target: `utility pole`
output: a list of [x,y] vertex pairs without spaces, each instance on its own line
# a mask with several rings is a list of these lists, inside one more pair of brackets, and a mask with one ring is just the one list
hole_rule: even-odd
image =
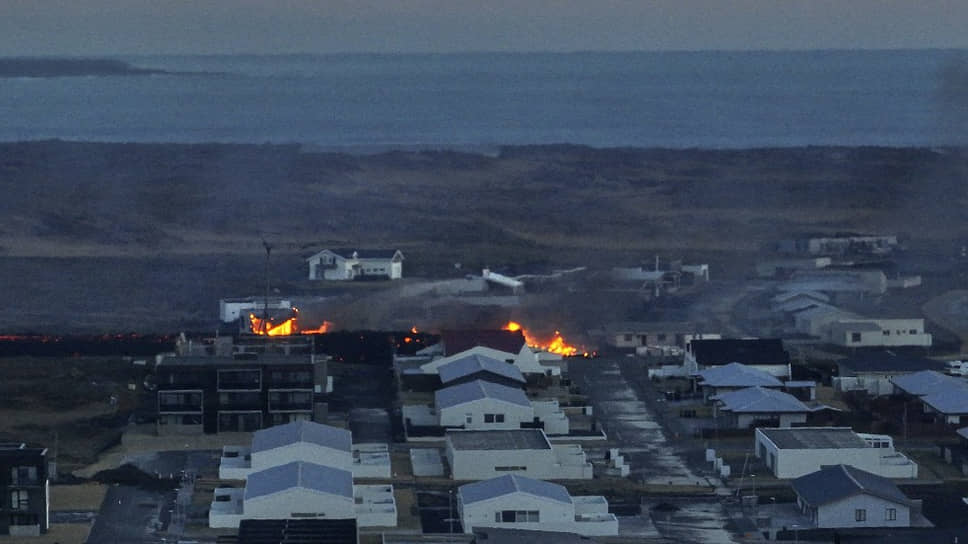
[[260,326],[260,332],[266,336],[269,316],[269,294],[270,290],[269,269],[269,265],[272,246],[263,237],[262,243],[266,253],[265,268],[265,283],[264,302],[263,317]]

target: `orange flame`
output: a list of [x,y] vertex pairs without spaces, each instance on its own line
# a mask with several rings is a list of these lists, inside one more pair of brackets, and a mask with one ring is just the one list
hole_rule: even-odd
[[296,317],[291,317],[279,324],[275,324],[270,320],[264,320],[255,316],[254,314],[249,314],[250,328],[253,333],[258,335],[277,336],[285,336],[292,335],[295,331],[297,327],[296,321]]
[[565,340],[559,331],[556,331],[551,339],[547,341],[541,341],[530,334],[521,324],[514,321],[510,321],[501,329],[514,332],[521,331],[524,336],[526,342],[530,347],[565,356],[588,355],[587,353],[579,350],[579,348],[569,345]]
[[324,321],[322,325],[315,329],[306,329],[300,330],[298,322],[298,309],[292,308],[297,315],[289,318],[278,324],[274,323],[270,320],[264,320],[251,313],[249,314],[250,330],[253,334],[271,336],[288,336],[298,334],[317,334],[326,333],[332,328],[333,324],[328,321]]

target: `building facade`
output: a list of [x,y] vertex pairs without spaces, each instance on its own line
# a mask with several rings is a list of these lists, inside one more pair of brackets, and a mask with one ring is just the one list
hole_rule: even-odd
[[498,431],[447,431],[445,452],[451,468],[452,478],[456,480],[482,480],[511,474],[540,479],[591,479],[593,475],[592,467],[580,445],[552,445],[543,431],[539,429],[523,429]]
[[9,535],[13,537],[37,536],[48,531],[50,523],[49,518],[49,484],[47,448],[28,447],[21,443],[0,444],[0,486],[3,490],[3,495],[0,499],[0,535]]
[[243,354],[232,357],[178,356],[165,357],[155,368],[158,434],[238,432],[250,432],[274,425],[297,421],[313,420],[317,401],[326,390],[326,370],[325,357],[305,356],[284,356]]
[[801,427],[797,428],[756,428],[754,450],[756,456],[762,460],[777,478],[792,479],[820,470],[824,465],[847,464],[883,477],[895,479],[917,477],[918,467],[915,462],[895,450],[892,438],[886,435],[859,434],[846,427]]
[[404,257],[401,251],[392,249],[325,249],[311,256],[307,260],[309,268],[309,280],[324,280],[343,281],[373,279],[385,279],[394,280],[402,278],[402,265]]
[[797,496],[797,504],[804,515],[808,516],[817,528],[828,529],[902,527],[911,527],[912,510],[920,510],[920,504],[907,498],[890,480],[847,465],[843,464],[824,468],[796,479],[791,483]]
[[464,532],[471,533],[476,529],[486,527],[564,532],[574,533],[586,536],[618,535],[618,522],[616,517],[608,512],[608,501],[602,496],[586,496],[572,497],[562,485],[519,476],[506,475],[501,477],[461,486],[458,491],[458,509]]

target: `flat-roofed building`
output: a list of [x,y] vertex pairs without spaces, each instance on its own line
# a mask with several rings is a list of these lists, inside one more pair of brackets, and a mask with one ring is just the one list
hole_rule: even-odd
[[327,383],[325,358],[310,355],[288,356],[269,354],[239,354],[231,357],[209,356],[171,356],[163,358],[156,366],[154,379],[156,386],[157,432],[162,435],[186,433],[250,432],[271,426],[294,421],[313,420],[316,396],[325,393]]
[[593,477],[592,467],[580,445],[552,445],[543,431],[539,429],[522,429],[518,430],[472,431],[448,431],[446,438],[446,455],[450,465],[453,480],[482,480],[509,474],[514,474],[540,479],[589,479]]
[[458,508],[464,532],[471,533],[476,529],[486,527],[506,528],[574,533],[587,536],[618,535],[618,521],[614,514],[608,513],[608,501],[603,496],[580,496],[572,497],[564,486],[553,483],[515,475],[506,475],[500,477],[464,485],[458,489]]
[[786,479],[796,478],[819,470],[823,466],[844,463],[887,478],[917,478],[918,465],[894,448],[893,439],[887,435],[860,434],[847,427],[799,427],[795,428],[757,428],[755,435],[755,455],[762,460],[777,478]]

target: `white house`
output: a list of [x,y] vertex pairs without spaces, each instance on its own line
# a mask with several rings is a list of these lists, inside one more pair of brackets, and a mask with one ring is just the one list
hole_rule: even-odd
[[566,488],[557,484],[520,476],[506,475],[497,478],[463,485],[458,488],[458,510],[465,533],[472,533],[475,528],[487,527],[574,533],[586,536],[605,536],[618,534],[618,521],[614,514],[608,513],[608,501],[603,496],[570,496]]
[[297,461],[303,461],[350,471],[356,478],[389,478],[391,474],[389,450],[386,444],[353,444],[351,433],[347,430],[308,421],[298,421],[253,432],[251,447],[224,446],[218,474],[221,479],[240,480],[246,479],[250,473]]
[[520,388],[526,386],[526,381],[520,370],[513,364],[479,354],[472,354],[457,359],[449,363],[438,367],[438,372],[442,385],[449,386],[480,379],[513,387]]
[[510,387],[482,380],[476,380],[441,389],[435,392],[435,410],[438,415],[439,425],[445,427],[460,427],[470,430],[500,430],[521,428],[521,423],[532,423],[534,419],[534,408],[522,389]]
[[276,298],[270,298],[267,300],[262,297],[244,297],[242,298],[232,298],[220,299],[219,304],[219,314],[222,322],[229,323],[239,320],[242,316],[247,315],[251,312],[257,310],[261,312],[265,310],[289,310],[293,307],[290,299]]
[[376,279],[389,279],[393,280],[402,278],[402,265],[404,257],[401,251],[392,249],[359,249],[343,248],[341,249],[325,249],[307,258],[310,280],[351,280],[371,278]]
[[809,517],[817,528],[858,528],[911,527],[912,511],[920,511],[920,504],[907,498],[892,481],[848,465],[841,464],[824,468],[793,480],[792,485],[797,497],[797,503],[802,513]]
[[846,347],[884,347],[915,346],[930,347],[932,343],[932,335],[925,332],[923,319],[840,319],[827,325],[827,341],[833,344]]
[[714,414],[722,428],[744,429],[769,424],[784,428],[800,423],[805,423],[808,414],[826,408],[825,406],[808,406],[795,397],[787,393],[760,387],[751,387],[714,396]]
[[356,519],[358,526],[395,526],[397,515],[392,485],[354,486],[350,471],[304,462],[293,462],[255,472],[249,475],[244,489],[232,488],[217,488],[209,512],[209,526],[215,528],[238,527],[242,519],[299,519],[314,518],[337,519]]
[[918,467],[915,462],[895,450],[892,438],[886,435],[860,434],[846,427],[761,428],[755,430],[755,456],[763,460],[777,478],[786,479],[796,478],[819,470],[824,466],[844,463],[886,478],[917,478]]
[[592,467],[580,445],[552,445],[543,431],[539,429],[522,429],[518,430],[474,431],[448,431],[446,438],[446,455],[450,465],[453,480],[482,480],[509,474],[514,474],[540,479],[591,479],[593,475]]
[[899,377],[927,370],[941,371],[945,366],[943,362],[921,357],[910,356],[891,351],[883,351],[876,353],[864,353],[857,356],[838,361],[838,376],[833,379],[833,386],[839,391],[865,391],[872,396],[889,395],[895,393],[895,385],[894,380]]

